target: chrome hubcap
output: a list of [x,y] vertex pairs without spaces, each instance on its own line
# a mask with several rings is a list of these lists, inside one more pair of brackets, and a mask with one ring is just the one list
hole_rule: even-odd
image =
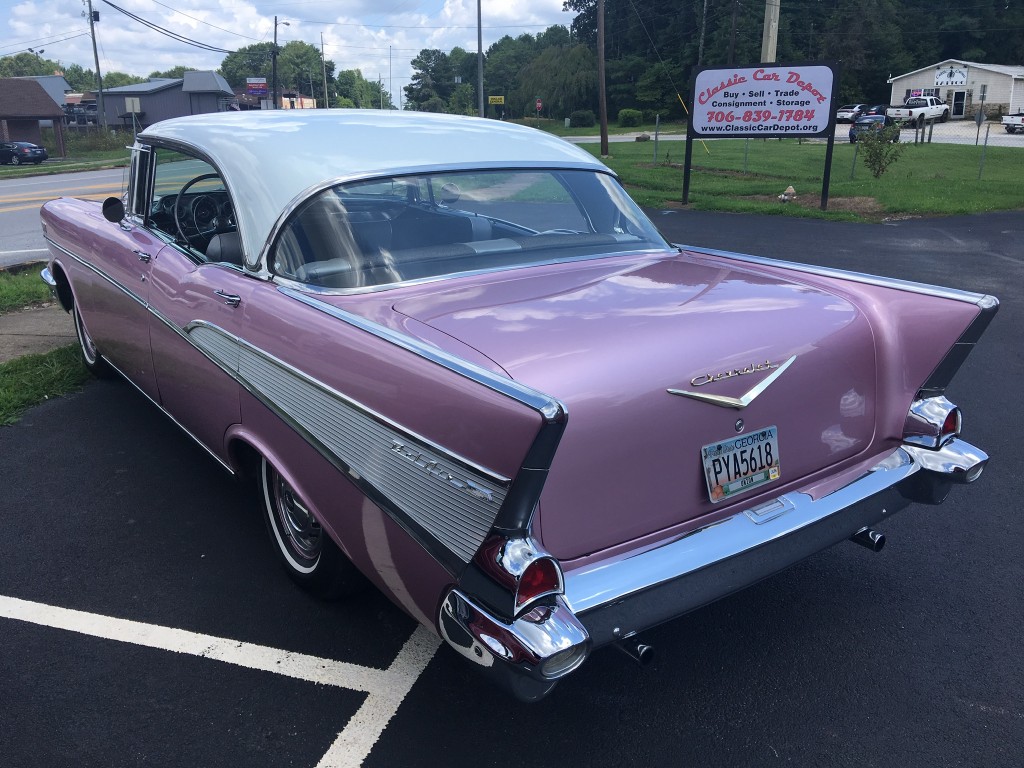
[[275,473],[275,511],[282,536],[289,542],[295,556],[306,561],[315,561],[320,555],[322,544],[323,531],[316,519],[290,486],[280,475]]
[[96,363],[97,359],[97,352],[95,347],[84,326],[77,308],[74,308],[74,322],[83,355],[87,363],[91,365]]

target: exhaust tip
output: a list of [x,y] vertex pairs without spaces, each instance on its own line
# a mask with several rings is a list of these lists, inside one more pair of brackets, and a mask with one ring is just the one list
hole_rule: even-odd
[[865,547],[876,553],[882,550],[885,544],[885,534],[865,527],[852,536],[850,540],[855,543]]
[[654,647],[644,643],[634,638],[619,641],[614,644],[619,650],[629,657],[640,666],[647,666],[654,660]]

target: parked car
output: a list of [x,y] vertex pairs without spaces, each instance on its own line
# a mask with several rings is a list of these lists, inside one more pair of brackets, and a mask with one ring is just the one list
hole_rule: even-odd
[[1001,122],[1006,132],[1012,134],[1020,131],[1024,131],[1024,111],[1019,111],[1017,114],[1002,116]]
[[931,96],[909,97],[903,105],[891,107],[884,114],[898,122],[911,123],[919,128],[924,126],[927,120],[945,122],[950,118],[950,111],[948,105],[937,97]]
[[40,164],[48,158],[48,154],[45,148],[29,142],[15,141],[11,142],[0,142],[0,163],[17,165],[29,163]]
[[840,107],[836,113],[836,122],[847,122],[852,123],[868,108],[868,104],[848,104]]
[[499,121],[410,112],[332,111],[203,114],[161,122],[138,134],[125,195],[102,203],[64,197],[44,204],[40,218],[52,256],[43,275],[73,319],[84,362],[97,376],[120,372],[230,472],[254,484],[274,552],[292,579],[317,595],[339,596],[357,587],[359,572],[474,666],[524,700],[540,699],[599,647],[616,644],[636,656],[644,654],[638,633],[746,586],[847,538],[877,551],[885,540],[874,527],[913,502],[937,505],[955,485],[977,480],[988,457],[961,437],[962,413],[943,393],[998,308],[994,297],[666,242],[606,167],[590,154],[546,133]]
[[868,106],[861,116],[874,115],[885,115],[889,105],[887,104],[877,104]]
[[[880,131],[891,126],[895,125],[894,120],[886,115],[868,115],[857,119],[849,130],[849,139],[851,143],[857,142],[860,136],[869,131]],[[891,141],[897,143],[900,139],[900,135],[899,130],[893,130]]]

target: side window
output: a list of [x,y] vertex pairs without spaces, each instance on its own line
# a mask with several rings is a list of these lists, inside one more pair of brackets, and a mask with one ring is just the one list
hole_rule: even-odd
[[152,183],[147,190],[141,190],[148,208],[148,225],[154,230],[164,235],[198,261],[224,262],[239,266],[243,265],[243,256],[232,204],[223,180],[215,168],[204,160],[178,151],[158,147],[152,150]]

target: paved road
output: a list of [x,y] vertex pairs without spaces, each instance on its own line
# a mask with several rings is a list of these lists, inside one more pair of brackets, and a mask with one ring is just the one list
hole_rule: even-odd
[[106,170],[0,180],[0,267],[7,266],[46,257],[46,248],[39,225],[39,208],[44,202],[59,196],[70,196],[101,200],[109,196],[121,196],[125,169]]
[[45,404],[0,433],[0,520],[0,754],[5,768],[112,766],[498,766],[825,766],[1018,768],[1024,749],[1023,545],[1018,437],[1024,427],[1017,395],[1024,373],[1019,344],[1024,323],[1024,216],[1011,214],[867,225],[680,211],[655,216],[670,239],[960,286],[1001,296],[1000,314],[949,394],[966,409],[966,435],[995,456],[981,483],[958,491],[942,508],[907,510],[884,528],[890,543],[880,555],[852,545],[835,547],[753,588],[648,633],[658,655],[653,665],[641,671],[611,649],[598,653],[537,706],[517,704],[478,679],[463,659],[417,634],[414,623],[373,591],[335,606],[318,603],[292,587],[275,566],[252,500],[124,382],[95,382],[78,395]]

